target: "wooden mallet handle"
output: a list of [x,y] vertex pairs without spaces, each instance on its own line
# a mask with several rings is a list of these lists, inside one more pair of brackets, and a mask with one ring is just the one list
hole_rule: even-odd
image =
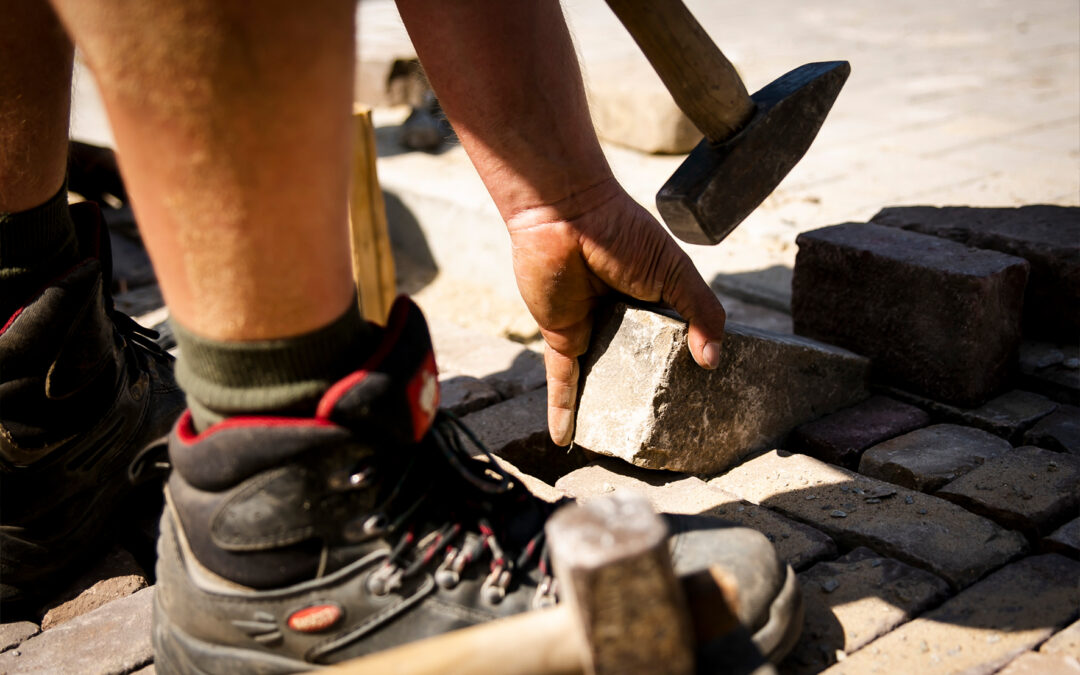
[[631,34],[664,83],[679,107],[708,139],[715,142],[725,141],[737,132],[750,118],[754,111],[754,104],[736,70],[680,0],[606,0],[609,6]]

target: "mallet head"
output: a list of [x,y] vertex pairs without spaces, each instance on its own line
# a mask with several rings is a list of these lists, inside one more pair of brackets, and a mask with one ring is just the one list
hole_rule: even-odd
[[688,243],[712,245],[721,241],[767,197],[807,151],[850,73],[850,65],[846,60],[807,64],[788,73],[751,96],[757,110],[743,129],[722,143],[703,139],[656,195],[658,209],[673,234]]

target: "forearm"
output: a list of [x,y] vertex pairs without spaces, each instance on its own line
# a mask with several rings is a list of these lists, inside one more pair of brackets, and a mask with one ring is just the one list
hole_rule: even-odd
[[611,190],[612,177],[591,123],[576,55],[557,0],[398,0],[399,10],[438,98],[506,222],[512,222],[516,215],[542,208],[553,219],[569,219]]

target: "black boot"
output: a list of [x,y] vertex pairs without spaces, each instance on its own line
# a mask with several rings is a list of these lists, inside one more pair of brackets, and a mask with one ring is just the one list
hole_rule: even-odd
[[184,398],[172,377],[172,358],[153,343],[151,333],[114,309],[109,289],[111,269],[107,235],[96,204],[82,203],[70,207],[77,230],[82,260],[46,285],[6,319],[0,334],[0,595],[6,617],[51,594],[106,537],[105,526],[118,503],[134,489],[128,470],[144,446],[166,434],[184,407]]
[[[339,661],[555,602],[542,527],[555,507],[534,497],[482,456],[487,453],[457,420],[438,410],[437,376],[426,324],[415,305],[399,299],[374,355],[362,368],[329,387],[312,418],[233,417],[197,434],[185,413],[169,441],[174,472],[169,479],[159,547],[154,634],[158,673],[288,673]],[[672,550],[677,572],[721,563],[739,586],[739,613],[763,652],[777,656],[790,647],[802,621],[794,575],[761,533],[704,518],[672,517]]]

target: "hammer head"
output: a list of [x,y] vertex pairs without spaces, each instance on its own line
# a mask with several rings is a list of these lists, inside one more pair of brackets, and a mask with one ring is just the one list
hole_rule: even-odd
[[689,675],[694,672],[693,631],[680,583],[674,574],[667,545],[668,528],[643,497],[630,493],[617,493],[613,496],[565,507],[549,519],[546,530],[562,601],[568,605],[580,628],[582,659],[586,673],[630,675],[661,673]]
[[751,96],[757,110],[744,128],[726,141],[715,143],[706,138],[694,149],[658,193],[656,205],[672,233],[688,243],[712,245],[721,241],[764,200],[802,157],[815,137],[850,72],[850,64],[844,61],[807,64],[788,73]]

